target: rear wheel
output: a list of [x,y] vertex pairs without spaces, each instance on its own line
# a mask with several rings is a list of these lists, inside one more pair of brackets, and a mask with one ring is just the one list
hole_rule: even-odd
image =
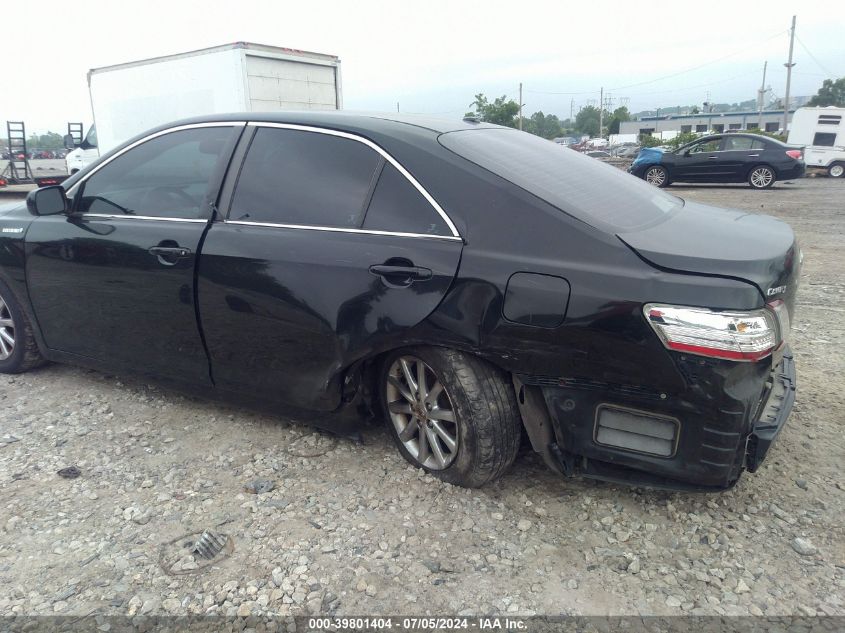
[[766,165],[760,165],[753,168],[750,172],[748,178],[749,183],[753,188],[760,189],[770,188],[774,183],[776,179],[775,173],[773,169]]
[[521,439],[521,423],[512,385],[505,373],[480,359],[452,350],[441,348],[412,348],[393,353],[385,360],[380,374],[381,404],[391,433],[402,456],[412,464],[449,483],[467,487],[478,487],[502,475],[515,459]]
[[664,167],[657,165],[648,168],[644,174],[644,178],[648,183],[662,188],[668,186],[669,182],[668,173]]
[[845,173],[845,163],[833,163],[828,169],[828,176],[835,178],[841,178]]
[[6,285],[0,281],[0,373],[7,373],[11,374],[22,373],[36,367],[44,362],[37,347],[30,322],[20,307],[15,297]]

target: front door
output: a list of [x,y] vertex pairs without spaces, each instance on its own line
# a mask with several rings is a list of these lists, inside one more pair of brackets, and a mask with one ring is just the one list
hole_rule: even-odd
[[440,304],[457,270],[462,244],[450,222],[426,199],[414,183],[375,148],[362,141],[332,133],[289,129],[282,126],[257,128],[233,194],[227,219],[210,226],[199,263],[199,307],[216,386],[306,409],[329,411],[340,405],[343,373],[353,362],[399,343]]
[[704,181],[718,179],[724,175],[724,167],[721,160],[722,153],[720,151],[722,137],[708,137],[688,147],[677,159],[674,170],[673,179],[691,181]]
[[208,363],[196,319],[194,274],[196,258],[225,166],[241,128],[228,124],[189,128],[158,135],[115,157],[71,190],[72,214],[37,218],[28,229],[26,274],[36,318],[49,348],[92,360],[103,367],[140,372],[197,384],[209,384]]

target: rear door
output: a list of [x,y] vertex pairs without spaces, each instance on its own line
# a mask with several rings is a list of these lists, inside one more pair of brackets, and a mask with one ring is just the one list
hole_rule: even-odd
[[71,190],[74,213],[35,218],[27,233],[26,275],[31,301],[48,348],[88,359],[105,368],[136,371],[194,384],[210,384],[207,359],[196,320],[194,275],[196,257],[225,168],[243,125],[228,123],[190,126],[155,135],[112,159]]
[[199,267],[199,308],[216,386],[309,409],[332,410],[340,404],[342,372],[352,363],[398,340],[435,310],[451,284],[458,265],[463,242],[449,219],[415,180],[379,148],[365,139],[329,130],[283,125],[257,125],[236,183],[225,186],[232,189],[227,219],[213,223],[205,239]]
[[752,165],[761,161],[761,155],[765,148],[764,141],[746,136],[729,136],[725,137],[720,161],[733,180],[740,182],[745,180],[746,173]]

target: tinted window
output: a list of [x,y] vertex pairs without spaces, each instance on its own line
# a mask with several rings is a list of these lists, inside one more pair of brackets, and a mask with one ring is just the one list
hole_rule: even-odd
[[765,145],[763,141],[759,139],[755,139],[747,137],[726,137],[725,150],[729,151],[733,150],[737,151],[742,150],[756,150],[765,149]]
[[834,146],[836,138],[836,133],[823,133],[819,132],[814,135],[814,137],[812,145],[819,146]]
[[414,186],[391,164],[386,163],[379,179],[366,215],[363,228],[372,230],[439,235],[453,235],[442,218],[432,206]]
[[78,209],[83,212],[107,214],[128,214],[159,217],[196,218],[203,216],[210,181],[218,162],[222,159],[232,135],[232,127],[205,127],[169,133],[146,142],[119,156],[96,172],[84,183]]
[[691,154],[700,153],[707,153],[719,151],[719,147],[721,142],[721,138],[717,138],[706,141],[700,142],[690,146],[689,151]]
[[284,224],[355,228],[360,225],[365,203],[380,157],[375,151],[360,142],[327,134],[284,129],[262,128],[257,131],[250,147],[235,190],[229,219]]
[[441,135],[440,142],[447,148],[530,192],[565,212],[587,223],[613,232],[634,230],[659,221],[682,205],[681,199],[669,195],[619,169],[530,134],[504,129],[479,129],[453,132]]

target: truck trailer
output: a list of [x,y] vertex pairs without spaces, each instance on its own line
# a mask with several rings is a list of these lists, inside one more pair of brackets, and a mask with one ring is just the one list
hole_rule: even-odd
[[334,110],[342,108],[340,61],[337,56],[244,42],[238,42],[200,50],[92,69],[87,76],[94,123],[81,142],[65,137],[66,144],[71,151],[66,158],[68,174],[75,173],[127,139],[158,125],[187,117],[232,112],[296,110]]

